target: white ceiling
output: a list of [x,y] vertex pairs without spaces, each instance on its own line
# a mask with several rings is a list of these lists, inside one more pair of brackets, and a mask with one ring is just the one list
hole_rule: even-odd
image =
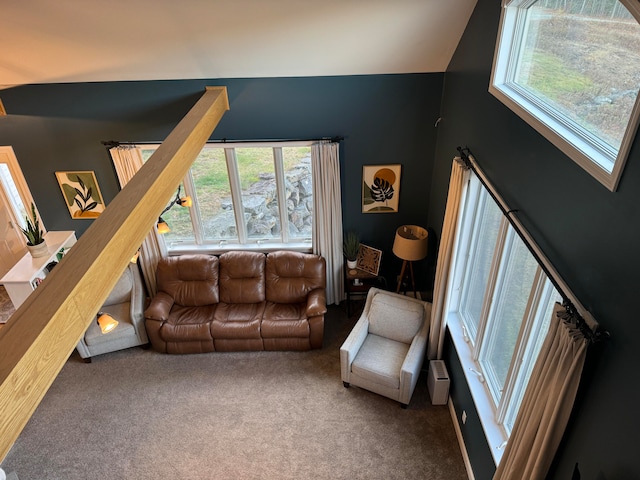
[[3,0],[1,5],[0,50],[0,86],[38,83],[173,79],[309,76],[437,72],[445,71],[477,0],[219,0]]

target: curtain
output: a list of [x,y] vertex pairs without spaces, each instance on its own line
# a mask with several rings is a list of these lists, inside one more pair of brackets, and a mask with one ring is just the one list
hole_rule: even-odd
[[445,213],[438,254],[434,286],[430,331],[427,354],[428,360],[441,359],[446,329],[445,313],[446,309],[447,288],[454,249],[461,199],[469,178],[469,170],[460,158],[456,157],[453,161]]
[[343,259],[342,238],[343,239],[340,176],[339,151],[339,143],[322,142],[312,145],[313,199],[314,204],[313,225],[313,253],[320,255],[325,259],[327,272],[326,276],[327,284],[326,292],[327,304],[339,304],[344,298]]
[[556,304],[548,333],[533,370],[512,431],[503,456],[494,476],[494,480],[520,479],[541,480],[545,478],[563,434],[574,403],[586,355],[588,341],[577,326],[577,315],[568,312],[562,305]]
[[[142,242],[139,260],[143,278],[149,295],[153,296],[157,293],[156,272],[158,260],[167,255],[166,248],[164,242],[159,239],[155,229],[152,229]],[[139,148],[130,145],[124,146],[119,146],[109,149],[117,174],[122,189],[133,176],[143,166],[143,160]]]

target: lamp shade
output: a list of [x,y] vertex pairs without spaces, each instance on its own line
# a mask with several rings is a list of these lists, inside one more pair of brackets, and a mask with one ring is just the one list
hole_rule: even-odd
[[428,233],[426,229],[415,225],[405,225],[397,228],[393,248],[393,253],[401,259],[409,261],[416,261],[425,258],[427,254],[428,238]]
[[103,334],[109,333],[111,331],[118,325],[118,321],[114,319],[111,315],[103,312],[99,312],[98,315],[97,322],[100,327]]

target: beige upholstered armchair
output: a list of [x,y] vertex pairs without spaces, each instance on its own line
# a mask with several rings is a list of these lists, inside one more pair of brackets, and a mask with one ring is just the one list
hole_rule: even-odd
[[341,373],[344,386],[348,388],[352,384],[400,402],[405,409],[409,403],[417,382],[425,356],[432,304],[414,298],[385,291],[372,287],[368,293],[363,313],[340,349]]
[[101,311],[107,313],[118,321],[118,325],[108,333],[103,334],[95,319],[91,324],[77,345],[77,350],[86,363],[92,361],[90,357],[149,343],[144,323],[145,292],[137,264],[130,264],[123,273],[101,308]]

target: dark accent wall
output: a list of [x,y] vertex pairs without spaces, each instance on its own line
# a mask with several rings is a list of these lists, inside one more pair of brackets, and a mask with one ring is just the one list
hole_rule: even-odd
[[[225,85],[228,89],[230,108],[212,135],[212,139],[248,140],[259,139],[302,139],[337,136],[345,137],[341,145],[343,211],[344,230],[357,230],[363,243],[383,250],[382,273],[389,273],[392,279],[400,269],[400,262],[391,252],[395,229],[402,224],[413,223],[426,226],[436,132],[434,125],[439,115],[444,73],[423,74],[298,78],[233,79],[36,85],[18,87],[0,92],[9,116],[0,119],[0,145],[12,145],[47,227],[51,230],[75,230],[81,236],[92,220],[71,220],[54,175],[55,170],[94,170],[106,204],[118,193],[118,184],[110,158],[101,141],[162,141],[197,100],[207,85]],[[399,212],[391,214],[361,214],[362,165],[402,163]],[[421,286],[429,275],[421,274],[424,263],[417,268]]]
[[[640,419],[635,414],[640,395],[633,379],[640,362],[640,323],[635,312],[640,282],[640,257],[636,243],[640,235],[640,143],[637,134],[617,192],[611,193],[491,95],[488,89],[501,8],[501,0],[479,0],[445,76],[442,115],[443,119],[439,126],[430,204],[429,225],[441,227],[452,159],[458,146],[469,147],[480,165],[510,208],[519,210],[519,218],[580,300],[612,337],[606,344],[591,347],[574,411],[548,479],[569,479],[577,461],[583,478],[603,480],[640,478],[640,465],[637,460],[637,441]],[[477,461],[476,478],[483,478],[485,468]]]

